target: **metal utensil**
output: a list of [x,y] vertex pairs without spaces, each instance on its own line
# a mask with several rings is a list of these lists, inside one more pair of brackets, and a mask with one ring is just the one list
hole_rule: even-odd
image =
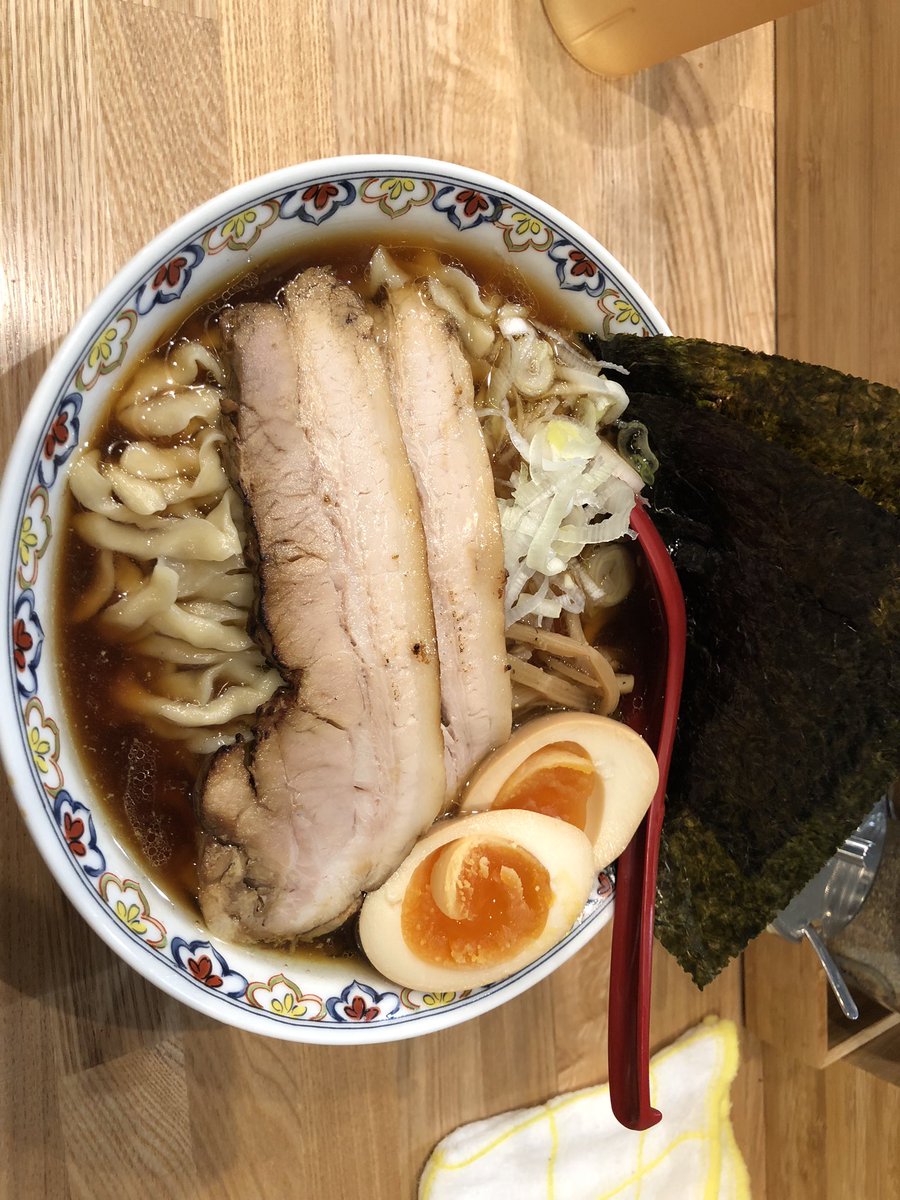
[[788,940],[799,941],[805,937],[812,946],[819,958],[829,982],[844,1015],[852,1020],[858,1019],[859,1012],[846,984],[820,936],[812,926],[812,921],[820,918],[825,906],[826,889],[832,874],[832,869],[830,861],[802,890],[772,922],[774,929]]
[[886,835],[888,816],[888,797],[884,796],[854,833],[849,836],[828,864],[831,872],[825,888],[825,907],[817,924],[826,941],[842,931],[857,914],[872,887],[881,858]]
[[843,1012],[851,1019],[858,1018],[858,1011],[843,979],[823,940],[833,938],[856,916],[871,888],[881,857],[888,821],[888,799],[885,795],[874,807],[867,817],[821,870],[776,918],[772,924],[774,929],[789,940],[798,941],[806,937],[816,951]]

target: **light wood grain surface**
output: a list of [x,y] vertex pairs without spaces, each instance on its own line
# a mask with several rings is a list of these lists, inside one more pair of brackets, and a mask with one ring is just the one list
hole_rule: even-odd
[[[893,0],[823,0],[814,7],[776,24],[777,343],[783,353],[898,386],[900,382],[900,226],[896,217],[900,183],[900,6]],[[780,1046],[765,1045],[762,1052],[767,1194],[780,1200],[844,1200],[848,1197],[886,1198],[900,1196],[900,1166],[896,1132],[900,1124],[900,1044],[895,1027],[827,1070],[815,1070]],[[799,1033],[799,1057],[808,1056],[827,1008],[812,995],[808,962],[791,967],[783,957],[783,969],[769,986],[750,970],[748,1002],[768,1004],[765,1022],[778,1042],[778,1027],[796,1029],[799,1008],[819,1027]]]
[[[531,189],[594,232],[641,282],[675,330],[770,349],[774,342],[774,61],[772,28],[764,27],[621,82],[600,81],[579,69],[556,43],[537,0],[267,0],[7,0],[0,28],[0,173],[5,219],[0,226],[0,438],[8,445],[29,395],[63,335],[100,286],[149,237],[186,209],[242,178],[302,159],[352,151],[422,153],[483,168]],[[285,1045],[220,1027],[167,999],[118,961],[63,902],[7,797],[0,870],[0,1195],[12,1197],[269,1197],[281,1194],[375,1200],[413,1197],[418,1173],[433,1144],[453,1126],[604,1078],[609,931],[549,980],[490,1016],[423,1040],[356,1050]],[[652,1039],[659,1046],[710,1012],[741,1020],[741,976],[736,964],[702,995],[662,951],[657,954]],[[748,1036],[733,1099],[737,1132],[759,1198],[766,1195],[766,1152],[775,1127],[763,1104],[763,1050]],[[797,304],[795,328],[807,328],[812,316]],[[861,298],[871,283],[852,278]]]

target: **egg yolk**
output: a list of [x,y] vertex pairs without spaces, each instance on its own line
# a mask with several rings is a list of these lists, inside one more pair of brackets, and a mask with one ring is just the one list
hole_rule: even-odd
[[566,821],[583,831],[586,827],[589,802],[598,782],[593,762],[582,748],[572,743],[557,743],[542,748],[525,760],[509,778],[500,790],[491,809],[526,809]]
[[466,839],[434,851],[414,870],[404,898],[401,917],[402,936],[410,949],[425,961],[446,966],[487,966],[510,959],[543,932],[553,895],[548,871],[532,854],[510,843],[492,841],[479,843]]

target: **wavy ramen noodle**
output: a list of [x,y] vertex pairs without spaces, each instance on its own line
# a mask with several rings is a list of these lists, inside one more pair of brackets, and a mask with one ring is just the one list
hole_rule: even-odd
[[106,637],[123,643],[153,664],[146,683],[129,673],[117,686],[117,698],[125,709],[167,738],[179,740],[192,752],[208,753],[250,731],[254,714],[283,685],[279,673],[268,664],[247,631],[255,586],[244,555],[243,508],[221,462],[225,436],[219,427],[225,377],[219,358],[197,341],[179,345],[166,357],[146,360],[116,403],[114,418],[128,436],[105,453],[93,448],[80,453],[71,466],[69,478],[72,494],[85,511],[75,514],[72,525],[80,537],[99,552],[95,576],[74,616],[82,622],[96,616]]

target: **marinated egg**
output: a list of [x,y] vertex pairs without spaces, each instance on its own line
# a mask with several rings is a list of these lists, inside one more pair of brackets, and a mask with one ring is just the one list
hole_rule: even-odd
[[476,814],[443,821],[421,840],[383,886],[367,896],[360,911],[359,934],[364,952],[379,971],[397,984],[426,991],[467,989],[499,981],[534,961],[564,937],[581,912],[596,880],[591,846],[584,834],[572,825],[535,812],[512,810]]
[[515,731],[509,741],[490,754],[473,773],[460,801],[459,812],[527,810],[560,819],[584,832],[593,849],[595,867],[602,870],[625,849],[650,804],[658,784],[658,766],[654,754],[642,737],[621,722],[593,714],[562,712],[528,722]]

